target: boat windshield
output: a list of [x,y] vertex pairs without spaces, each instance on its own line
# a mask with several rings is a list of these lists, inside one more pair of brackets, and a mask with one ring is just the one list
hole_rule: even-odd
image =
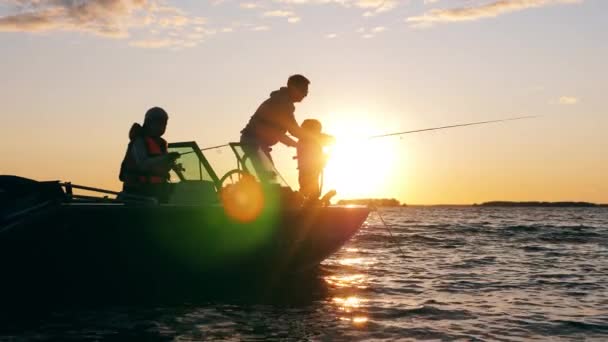
[[[168,147],[168,152],[179,152],[181,155],[177,162],[181,167],[181,173],[174,170],[170,171],[171,182],[198,181],[209,182],[213,183],[218,191],[223,185],[208,160],[195,142],[178,142],[176,143],[170,143]],[[290,187],[275,167],[273,163],[265,154],[258,150],[251,150],[242,144],[238,143],[230,143],[229,145],[237,160],[237,168],[242,171],[252,175],[259,181],[266,183],[277,184],[283,187]],[[251,153],[256,153],[256,158],[250,158]],[[219,163],[215,166],[222,166],[219,164],[226,164],[226,159],[223,163]]]
[[215,184],[219,183],[217,176],[195,142],[180,142],[176,143],[170,143],[168,147],[168,152],[177,152],[181,154],[180,158],[177,161],[178,166],[181,166],[181,171],[177,173],[174,169],[170,173],[172,183],[173,182],[188,181],[209,181]]
[[[250,151],[249,150],[246,145],[239,143],[230,143],[231,148],[235,154],[240,168],[255,177],[260,181],[264,182],[277,184],[283,187],[289,187],[289,186],[277,169],[272,161],[259,149]],[[257,158],[250,158],[251,153],[256,153]]]

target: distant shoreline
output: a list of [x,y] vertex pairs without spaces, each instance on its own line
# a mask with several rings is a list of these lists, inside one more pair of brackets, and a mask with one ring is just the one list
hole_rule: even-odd
[[493,201],[489,202],[485,202],[480,204],[473,204],[473,206],[490,207],[541,207],[562,208],[583,207],[581,208],[596,207],[608,207],[608,204],[599,204],[587,202],[561,201],[563,202],[526,201],[522,202],[512,201]]
[[406,204],[402,204],[397,200],[393,198],[388,199],[386,198],[364,198],[362,199],[344,199],[338,201],[338,205],[364,205],[380,207],[406,207]]
[[401,204],[397,199],[376,198],[367,198],[363,199],[345,199],[338,201],[338,205],[368,205],[382,207],[421,207],[445,207],[491,207],[514,208],[530,207],[549,208],[596,208],[603,207],[608,208],[608,204],[600,204],[588,202],[572,201],[561,201],[557,202],[539,201],[493,201],[470,204],[432,204],[428,205],[420,204]]

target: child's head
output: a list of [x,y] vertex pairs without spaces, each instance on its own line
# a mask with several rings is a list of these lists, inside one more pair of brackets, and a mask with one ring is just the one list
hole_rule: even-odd
[[307,132],[310,133],[317,135],[317,134],[321,134],[322,128],[320,121],[313,119],[307,119],[302,122],[301,128]]

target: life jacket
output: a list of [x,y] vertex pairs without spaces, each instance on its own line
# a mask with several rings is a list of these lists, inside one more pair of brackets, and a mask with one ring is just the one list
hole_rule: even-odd
[[[121,167],[119,178],[122,181],[127,185],[159,184],[167,182],[169,176],[165,170],[154,170],[145,172],[138,169],[135,159],[132,152],[133,139],[129,144],[124,158]],[[145,145],[148,157],[157,157],[167,154],[167,143],[163,138],[144,136]]]

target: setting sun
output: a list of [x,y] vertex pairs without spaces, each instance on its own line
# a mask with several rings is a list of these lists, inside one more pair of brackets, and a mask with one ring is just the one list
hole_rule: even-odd
[[390,186],[389,181],[398,161],[401,165],[406,159],[404,155],[399,155],[393,140],[387,139],[369,139],[368,137],[378,132],[370,122],[358,121],[351,121],[350,124],[328,132],[336,137],[336,144],[327,148],[328,160],[324,176],[324,190],[334,189],[338,190],[338,196],[342,198],[349,197],[368,197],[380,194]]

